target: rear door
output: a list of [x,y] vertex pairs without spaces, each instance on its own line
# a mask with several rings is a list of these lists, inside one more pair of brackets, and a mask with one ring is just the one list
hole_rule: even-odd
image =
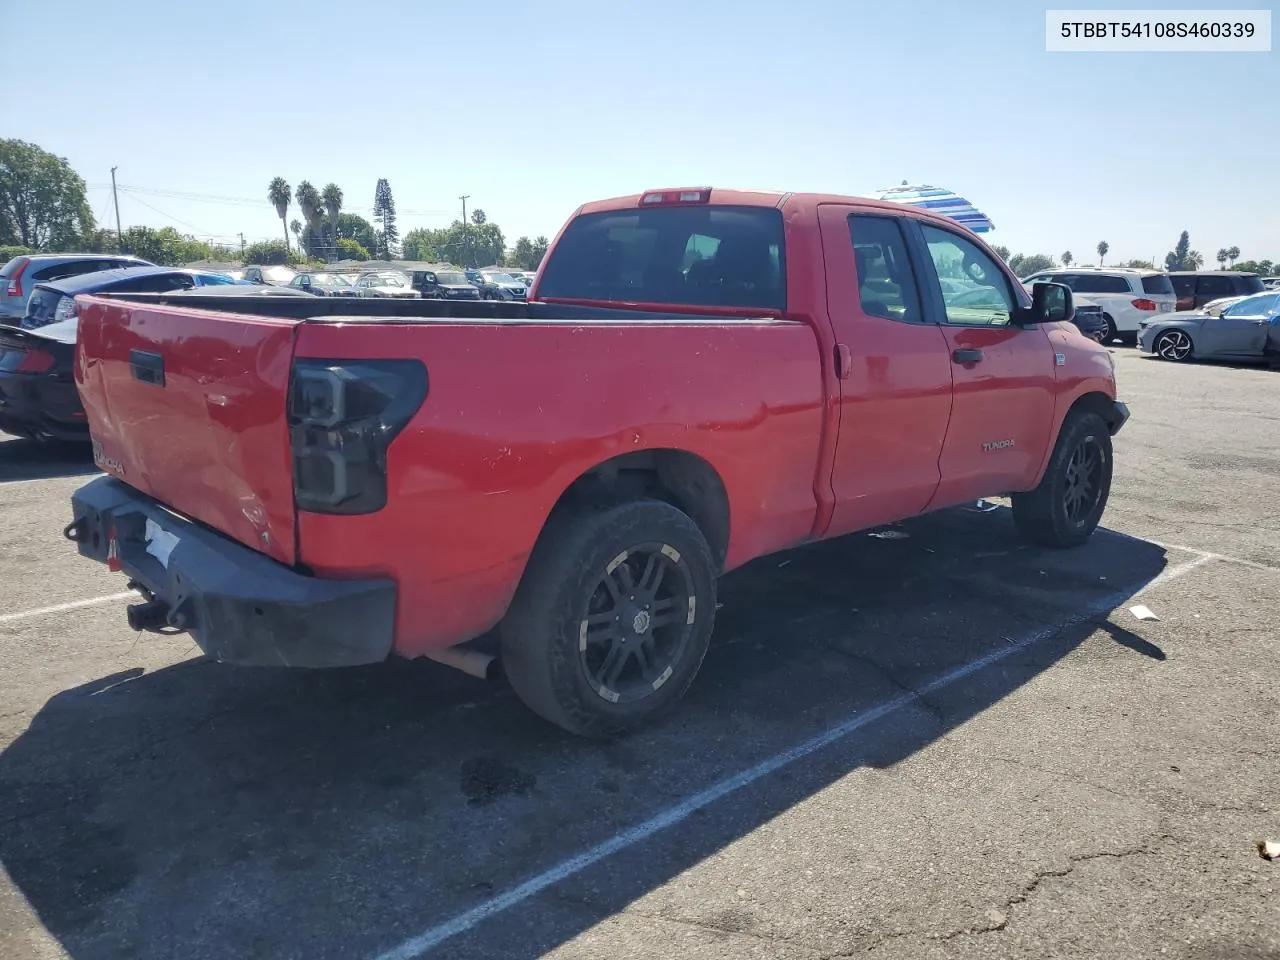
[[1196,277],[1196,290],[1194,300],[1194,307],[1199,307],[1219,298],[1238,295],[1243,292],[1237,289],[1232,277],[1223,275],[1205,274]]
[[[1055,352],[1044,327],[1019,328],[1011,323],[1012,312],[1020,301],[1008,276],[976,242],[956,229],[920,222],[913,224],[927,253],[925,315],[938,322],[946,340],[953,381],[953,398],[950,419],[939,463],[940,483],[930,509],[1027,488],[1034,482],[1052,437],[1056,379]],[[943,294],[939,277],[953,277],[972,287],[963,294]]]
[[910,258],[904,218],[871,212],[840,204],[821,204],[818,209],[827,289],[827,308],[836,343],[836,358],[840,399],[838,436],[831,477],[835,506],[826,534],[835,536],[921,513],[939,487],[939,461],[952,404],[952,373],[947,343],[935,319],[926,317],[918,274]]
[[1205,352],[1250,356],[1261,356],[1265,350],[1271,325],[1271,318],[1280,306],[1280,293],[1253,296],[1232,305],[1226,309],[1215,319],[1209,319],[1202,323],[1200,334]]
[[99,467],[162,503],[286,564],[296,557],[291,451],[286,419],[286,406],[295,328],[300,321],[184,308],[89,299],[82,301],[76,378],[94,442],[94,458]]

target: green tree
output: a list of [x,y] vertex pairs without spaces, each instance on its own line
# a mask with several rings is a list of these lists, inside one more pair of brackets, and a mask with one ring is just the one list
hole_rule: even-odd
[[1189,231],[1183,230],[1174,249],[1167,254],[1165,260],[1165,270],[1178,271],[1199,270],[1203,265],[1204,260],[1200,252],[1190,249]]
[[319,232],[318,228],[323,212],[323,203],[319,192],[309,181],[303,180],[297,186],[294,196],[304,220],[309,236],[305,250],[308,255],[314,255],[318,246]]
[[273,205],[284,229],[285,246],[287,250],[289,246],[288,238],[289,234],[286,221],[290,199],[290,185],[281,177],[276,177],[269,183],[268,194],[269,202]]
[[289,223],[289,229],[293,234],[295,239],[295,243],[301,250],[301,236],[303,228],[302,222],[295,218]]
[[373,215],[381,224],[381,235],[377,253],[380,259],[389,260],[393,258],[399,245],[399,238],[396,226],[396,216],[394,200],[387,178],[379,178],[376,185]]
[[484,210],[478,208],[473,211],[471,216],[471,220],[475,225],[480,226],[485,224],[487,220],[487,216]]
[[1258,261],[1254,260],[1242,261],[1234,265],[1235,269],[1248,273],[1254,273],[1263,277],[1271,276],[1280,270],[1280,261],[1265,259]]
[[1157,268],[1151,261],[1139,259],[1132,259],[1124,263],[1124,267],[1132,269],[1146,269],[1153,270]]
[[1096,250],[1099,256],[1099,266],[1102,266],[1106,255],[1109,251],[1109,245],[1105,240],[1098,243]]
[[1072,253],[1068,250],[1063,253],[1060,258],[1063,266],[1069,268],[1074,259]]
[[466,224],[456,219],[449,228],[435,230],[417,229],[406,234],[404,246],[405,259],[455,263],[472,268],[505,262],[505,238],[497,224],[489,222],[480,225]]
[[1013,255],[1008,262],[1010,269],[1020,278],[1026,277],[1035,273],[1056,268],[1058,264],[1053,258],[1047,255],[1039,254],[1025,255],[1020,253]]
[[31,248],[19,245],[0,245],[0,266],[12,259],[21,256],[26,256],[37,252]]
[[85,195],[85,183],[64,158],[58,157],[31,143],[17,139],[0,139],[0,244],[12,244],[40,250],[58,250],[71,248],[94,229],[94,220]]
[[1000,245],[993,247],[994,252],[1004,261],[1007,263],[1010,257],[1010,251],[1007,246]]
[[1217,253],[1216,259],[1219,265],[1219,269],[1225,269],[1229,254],[1226,248],[1220,248]]
[[377,241],[375,230],[369,221],[355,214],[342,213],[338,218],[336,233],[338,239],[351,239],[371,253],[376,247]]
[[267,241],[249,245],[243,252],[242,262],[246,264],[273,265],[299,264],[305,262],[303,257],[295,251],[290,250],[287,245],[273,241]]
[[1228,258],[1231,262],[1232,269],[1235,269],[1236,262],[1239,258],[1241,254],[1239,247],[1233,245],[1226,250]]
[[340,236],[336,241],[337,258],[361,261],[369,260],[369,251],[355,240]]
[[523,270],[533,270],[533,246],[531,240],[526,236],[521,236],[516,242],[508,259],[511,265]]
[[549,241],[546,236],[540,235],[533,240],[532,247],[532,265],[526,269],[534,270],[538,269],[546,255],[549,248]]

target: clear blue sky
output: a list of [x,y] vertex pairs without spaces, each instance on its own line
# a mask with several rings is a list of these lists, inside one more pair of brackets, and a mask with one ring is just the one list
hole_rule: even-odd
[[15,2],[4,5],[8,48],[30,54],[9,62],[2,130],[66,157],[89,184],[95,216],[110,222],[109,169],[131,188],[254,200],[206,202],[161,194],[121,193],[121,215],[127,224],[172,225],[201,237],[268,239],[282,232],[264,194],[271,177],[340,184],[354,213],[371,206],[377,177],[390,178],[402,230],[450,223],[464,193],[514,238],[555,232],[579,202],[655,187],[696,184],[861,194],[905,180],[945,186],[966,196],[995,221],[994,244],[1093,261],[1098,240],[1110,242],[1109,260],[1162,256],[1185,228],[1209,262],[1219,247],[1237,244],[1245,257],[1280,259],[1280,52],[1245,54],[1046,54],[1044,5],[1022,1],[862,0],[576,2],[495,0],[454,11],[426,2],[242,2],[190,5],[152,0]]

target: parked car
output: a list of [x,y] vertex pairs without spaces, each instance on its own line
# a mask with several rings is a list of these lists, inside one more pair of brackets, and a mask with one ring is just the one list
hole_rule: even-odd
[[[199,303],[179,312],[161,302],[84,301],[77,375],[103,476],[77,490],[67,535],[85,556],[119,569],[143,594],[127,615],[134,629],[189,631],[204,652],[228,663],[322,667],[425,655],[487,675],[492,658],[461,643],[497,628],[506,677],[534,712],[580,735],[605,735],[631,728],[672,705],[691,684],[712,635],[718,575],[775,551],[999,494],[1011,494],[1013,523],[1030,541],[1060,548],[1084,543],[1100,522],[1110,491],[1113,437],[1129,416],[1117,398],[1112,353],[1069,330],[1072,291],[1050,282],[1025,290],[996,253],[952,219],[904,204],[795,193],[687,189],[623,197],[582,206],[553,242],[529,302],[470,305],[435,301],[313,304],[245,298],[230,312]],[[944,302],[937,273],[955,262],[985,295],[962,307]],[[707,251],[695,264],[682,262],[691,243]]]
[[1195,312],[1204,314],[1215,317],[1219,316],[1225,309],[1247,298],[1248,295],[1239,295],[1237,296],[1226,297],[1211,301]]
[[416,271],[413,275],[413,285],[424,297],[436,299],[446,299],[477,300],[481,299],[479,289],[468,281],[465,274],[457,271]]
[[1265,288],[1270,289],[1280,289],[1280,277],[1267,277],[1262,279]]
[[1169,274],[1177,299],[1176,311],[1197,310],[1212,301],[1223,298],[1239,296],[1249,296],[1266,290],[1261,279],[1256,274],[1233,271],[1176,271]]
[[77,309],[74,298],[80,294],[93,293],[124,293],[157,292],[201,286],[230,285],[236,283],[219,275],[190,270],[156,266],[137,266],[129,268],[101,271],[39,284],[33,290],[28,302],[27,312],[19,323],[22,329],[35,329],[74,317]]
[[88,421],[79,400],[73,374],[77,321],[73,317],[33,331],[5,326],[0,328],[0,432],[36,440],[82,442],[89,440]]
[[417,290],[413,289],[410,278],[404,273],[396,271],[381,271],[362,275],[355,284],[356,295],[362,297],[370,297],[415,299],[422,296]]
[[[1072,323],[1087,337],[1097,343],[1103,343],[1107,330],[1107,324],[1104,318],[1102,307],[1095,303],[1080,297],[1073,296],[1074,313],[1072,317]],[[948,300],[947,286],[943,284],[944,300]],[[1034,288],[1027,284],[1023,284],[1029,295]]]
[[123,269],[138,266],[154,266],[149,261],[127,255],[70,254],[24,255],[9,260],[0,272],[0,324],[17,325],[26,312],[31,292],[38,284],[108,269]]
[[243,279],[249,282],[264,285],[287,286],[291,284],[298,272],[287,266],[266,266],[253,265],[245,267]]
[[1102,307],[1104,319],[1108,325],[1102,342],[1109,343],[1117,340],[1130,344],[1136,343],[1141,320],[1175,309],[1175,293],[1168,275],[1160,271],[1123,268],[1060,268],[1037,273],[1026,279],[1029,283],[1050,280],[1062,283]]
[[355,282],[342,275],[319,272],[314,273],[309,272],[298,274],[291,282],[289,286],[299,290],[321,296],[359,296]]
[[476,284],[482,299],[491,300],[525,300],[527,296],[527,288],[523,283],[503,272],[485,272],[480,274],[480,279]]
[[1179,362],[1194,360],[1262,360],[1272,356],[1280,360],[1280,292],[1267,291],[1241,300],[1225,309],[1217,317],[1202,313],[1174,313],[1155,318],[1144,326],[1139,339],[1141,351],[1167,360]]

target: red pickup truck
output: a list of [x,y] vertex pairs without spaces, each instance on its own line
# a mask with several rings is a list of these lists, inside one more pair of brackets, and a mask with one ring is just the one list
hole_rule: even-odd
[[189,631],[204,652],[231,664],[318,667],[369,663],[395,656],[462,660],[455,646],[484,635],[501,637],[500,664],[519,695],[538,714],[580,735],[615,735],[668,706],[688,688],[709,645],[719,575],[761,555],[994,495],[1012,494],[1014,522],[1028,539],[1054,547],[1081,544],[1098,524],[1111,488],[1112,438],[1129,416],[1116,397],[1112,356],[1075,330],[1069,289],[1044,282],[1028,293],[989,247],[951,220],[909,207],[846,197],[701,189],[659,190],[582,206],[556,237],[526,304],[273,298],[193,293],[79,298],[80,340],[76,372],[102,476],[77,490],[67,534],[85,555],[125,572],[144,600],[128,609],[134,629]]

